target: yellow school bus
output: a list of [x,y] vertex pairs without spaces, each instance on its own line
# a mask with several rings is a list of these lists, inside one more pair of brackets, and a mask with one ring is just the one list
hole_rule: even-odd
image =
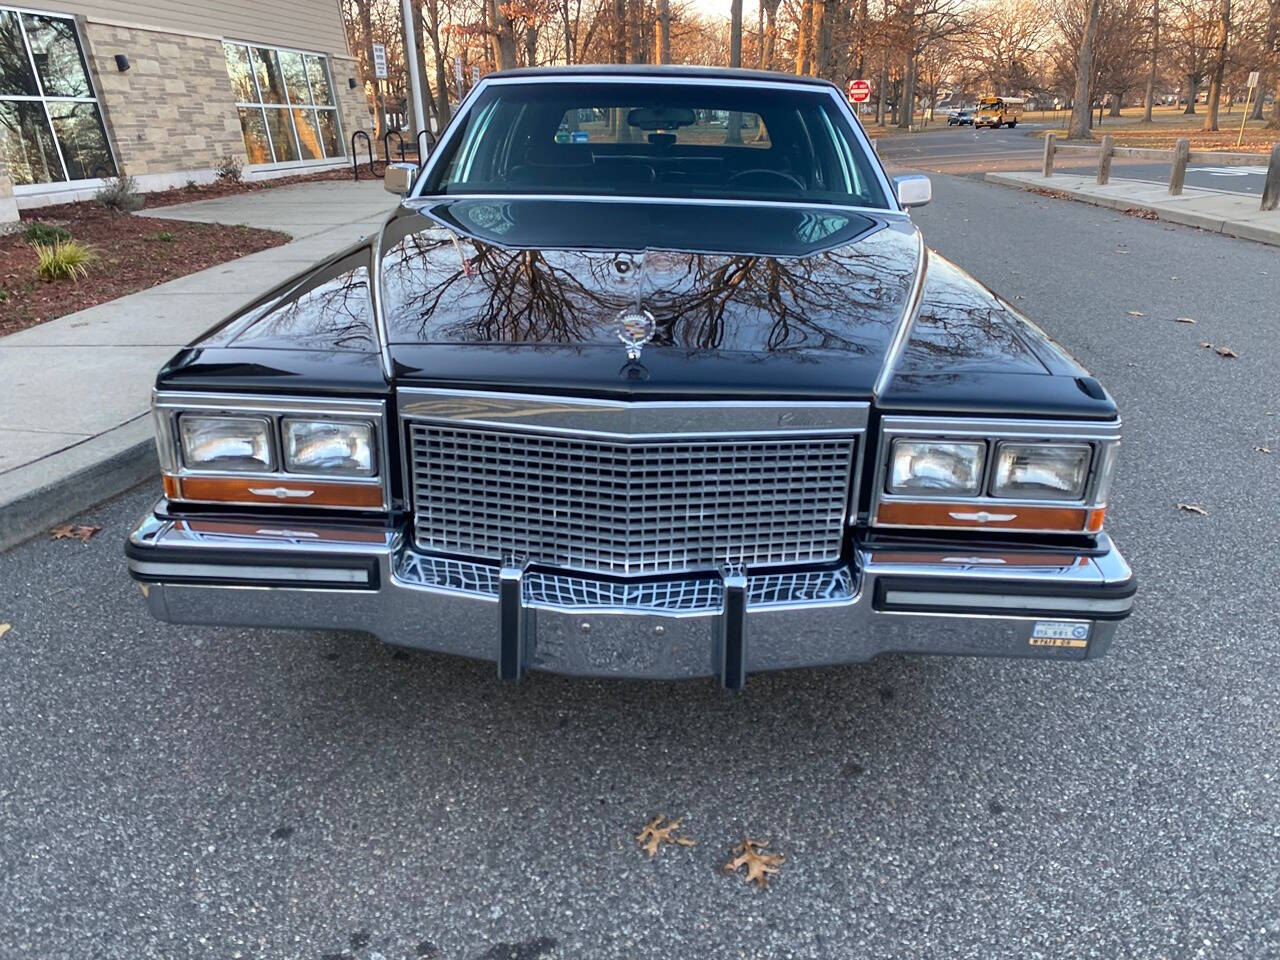
[[1024,99],[1018,98],[989,96],[980,99],[974,122],[975,129],[987,126],[998,129],[1004,123],[1013,129],[1022,115],[1024,107]]

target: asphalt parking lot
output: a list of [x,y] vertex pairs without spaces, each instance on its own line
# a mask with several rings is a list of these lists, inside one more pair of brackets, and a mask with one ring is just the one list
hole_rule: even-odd
[[[391,650],[362,635],[173,628],[151,621],[126,573],[120,543],[159,488],[137,490],[82,517],[103,530],[88,542],[35,540],[0,556],[0,723],[0,958],[458,958],[1247,958],[1280,957],[1280,316],[1280,261],[1276,249],[959,178],[936,177],[934,204],[916,215],[930,243],[1028,311],[1099,376],[1121,403],[1126,439],[1108,527],[1140,576],[1139,605],[1105,661],[1083,665],[931,658],[753,677],[744,696],[723,695],[712,683],[596,682],[537,675],[516,688],[497,685],[491,665]],[[768,840],[786,859],[770,890],[759,891],[717,870],[742,836]],[[669,847],[650,862],[631,838],[654,815],[681,816],[695,847]],[[1227,360],[1199,342],[1230,346],[1240,356]]]

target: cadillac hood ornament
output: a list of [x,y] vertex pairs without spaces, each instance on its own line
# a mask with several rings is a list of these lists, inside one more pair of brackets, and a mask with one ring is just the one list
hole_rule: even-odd
[[625,308],[618,313],[616,324],[616,331],[618,338],[626,347],[628,360],[634,361],[639,360],[643,346],[654,338],[656,331],[656,322],[654,316],[640,305]]

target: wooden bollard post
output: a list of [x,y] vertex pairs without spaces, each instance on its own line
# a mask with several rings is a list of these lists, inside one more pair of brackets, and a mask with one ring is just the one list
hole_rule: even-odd
[[1048,178],[1053,175],[1054,163],[1054,158],[1056,147],[1056,134],[1049,132],[1045,136],[1043,163],[1042,173],[1043,177]]
[[1190,151],[1190,140],[1186,138],[1179,138],[1175,145],[1169,183],[1169,194],[1174,197],[1182,194]]
[[1098,185],[1108,184],[1114,147],[1112,135],[1108,134],[1103,137],[1096,180]]
[[1265,178],[1261,204],[1261,211],[1272,211],[1280,207],[1280,142],[1272,148],[1268,169]]

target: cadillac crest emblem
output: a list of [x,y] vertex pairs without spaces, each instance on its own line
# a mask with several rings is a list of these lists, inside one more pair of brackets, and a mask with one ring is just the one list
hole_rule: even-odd
[[656,322],[654,316],[647,310],[637,305],[619,311],[616,322],[616,331],[618,338],[626,348],[628,359],[632,361],[639,360],[643,346],[652,340],[656,332]]

